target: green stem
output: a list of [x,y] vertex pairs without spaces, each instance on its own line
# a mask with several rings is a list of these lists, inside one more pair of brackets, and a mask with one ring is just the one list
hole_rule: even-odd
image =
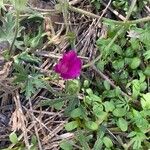
[[132,0],[132,2],[126,17],[125,22],[129,19],[131,15],[136,4],[137,0]]
[[9,53],[11,56],[13,48],[13,47],[15,43],[16,38],[17,38],[19,27],[19,12],[20,11],[16,10],[16,21],[15,30],[15,34],[11,45],[9,49]]
[[[150,21],[150,16],[145,17],[140,19],[134,20],[129,20],[125,22],[123,21],[118,21],[111,19],[103,17],[102,16],[102,21],[111,22],[117,24],[124,25],[137,24],[142,22],[146,22]],[[70,10],[77,13],[83,14],[90,17],[98,19],[100,18],[100,16],[84,10],[82,9],[77,8],[69,5],[69,10]],[[130,14],[129,12],[128,15]]]

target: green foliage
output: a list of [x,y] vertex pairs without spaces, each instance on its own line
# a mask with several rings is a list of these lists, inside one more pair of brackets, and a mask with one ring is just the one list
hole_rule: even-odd
[[[1,26],[0,27],[0,34],[1,32],[0,37],[0,42],[8,42],[10,46],[13,41],[14,37],[15,21],[15,19],[13,15],[10,13],[8,13],[2,21],[3,25]],[[14,44],[16,47],[22,49],[23,42],[18,40],[16,40]],[[21,32],[23,29],[24,28],[20,27],[17,35],[17,38],[21,36]]]
[[[14,145],[13,148],[9,148],[3,149],[1,150],[22,150],[26,149],[26,148],[23,142],[21,142],[21,141],[15,132],[11,132],[13,133],[10,133],[9,138],[11,143]],[[37,141],[36,136],[33,135],[31,138],[31,142],[29,146],[30,146],[30,150],[37,150]]]
[[66,86],[66,92],[70,94],[77,94],[79,92],[80,88],[80,82],[77,80],[69,80],[71,81],[67,81]]
[[25,92],[25,95],[28,100],[36,91],[37,90],[41,88],[46,88],[46,81],[45,83],[43,75],[38,72],[35,70],[33,69],[35,68],[31,68],[28,66],[24,67],[23,65],[19,64],[15,64],[14,67],[15,71],[15,75],[16,77],[14,81],[15,84],[19,84],[20,85],[22,90],[21,91],[21,92]]
[[27,51],[25,51],[21,53],[15,57],[14,62],[19,65],[19,63],[24,62],[33,64],[37,64],[37,66],[40,62],[40,59],[34,56],[34,54],[30,55]]
[[90,150],[90,148],[87,141],[88,141],[87,137],[85,136],[81,130],[79,130],[76,134],[77,139],[80,143],[83,148],[83,150]]
[[132,131],[128,136],[128,137],[132,137],[131,143],[133,143],[133,149],[136,150],[141,148],[143,146],[141,144],[144,139],[146,139],[146,137],[144,133],[140,132]]
[[128,123],[125,119],[121,118],[119,118],[117,123],[119,128],[123,131],[127,131],[128,127]]
[[[9,2],[14,6],[15,10],[11,10],[8,14],[4,4],[5,4],[6,0],[0,0],[0,9],[4,10],[4,11],[1,17],[0,36],[0,42],[7,42],[9,49],[14,40],[13,49],[13,55],[11,55],[7,49],[2,54],[6,60],[13,60],[12,77],[14,80],[14,84],[20,91],[20,93],[24,100],[29,99],[39,90],[46,89],[51,93],[51,97],[44,98],[38,106],[41,107],[52,107],[53,111],[64,110],[64,115],[69,118],[64,128],[68,132],[74,133],[75,137],[72,141],[64,140],[60,143],[60,148],[66,150],[72,150],[74,147],[79,145],[81,149],[88,150],[92,149],[95,150],[126,149],[141,150],[148,149],[150,144],[149,140],[150,122],[150,90],[149,86],[150,68],[150,44],[149,40],[150,36],[150,27],[148,22],[143,25],[117,24],[107,21],[103,22],[102,24],[107,27],[107,35],[104,39],[102,35],[95,43],[101,58],[95,65],[105,76],[107,80],[106,80],[95,72],[91,79],[86,76],[81,76],[80,80],[69,80],[65,82],[65,90],[57,92],[49,84],[47,78],[53,81],[57,78],[52,75],[47,77],[47,75],[41,73],[39,66],[44,59],[37,57],[35,52],[45,45],[44,44],[46,37],[43,28],[44,13],[39,13],[31,11],[28,12],[29,17],[25,17],[19,16],[17,21],[16,16],[22,14],[27,10],[27,0],[10,0]],[[112,0],[111,7],[115,10],[124,15],[128,13],[129,8],[131,4],[129,0]],[[12,132],[9,136],[10,142],[14,145],[13,150],[21,150],[25,149],[25,145],[23,141],[20,140],[16,133]],[[67,29],[68,22],[67,20],[69,4],[66,0],[59,0],[56,6],[62,12]],[[137,12],[141,12],[144,7],[148,4],[148,0],[142,1],[138,0],[129,19],[137,18]],[[76,33],[71,31],[67,33],[65,38],[73,49],[76,45]],[[91,4],[95,7],[97,12],[100,10],[103,1],[99,0],[90,0]],[[31,150],[36,150],[37,140],[34,135],[30,140],[30,144]],[[32,29],[30,25],[28,30],[25,24],[30,24],[32,22],[36,29]],[[60,47],[57,45],[52,45],[52,47]]]
[[101,7],[101,2],[103,1],[99,0],[90,0],[93,5],[94,5],[97,10],[99,10]]
[[146,109],[149,110],[150,110],[150,93],[145,93],[147,94],[143,94],[141,100],[141,104],[142,108],[146,110]]
[[141,61],[140,58],[136,57],[135,56],[132,60],[130,65],[131,69],[137,69],[135,68],[139,67]]
[[110,138],[108,137],[104,137],[103,140],[103,142],[107,148],[111,148],[113,145],[113,144]]
[[[147,139],[147,135],[149,131],[150,123],[148,118],[150,114],[149,93],[147,90],[149,84],[147,81],[149,77],[149,51],[148,47],[149,43],[147,39],[148,39],[149,33],[148,28],[145,24],[145,28],[141,29],[137,28],[134,26],[131,27],[134,32],[134,36],[129,33],[129,39],[125,38],[126,31],[122,32],[122,34],[118,36],[118,38],[112,45],[109,49],[107,47],[112,41],[115,35],[116,30],[120,28],[119,26],[112,25],[108,31],[108,38],[104,39],[98,39],[97,44],[99,50],[101,54],[101,60],[96,64],[99,69],[104,72],[104,74],[108,72],[108,76],[119,86],[114,89],[113,90],[111,86],[108,81],[103,80],[97,76],[97,81],[96,86],[90,85],[91,81],[84,80],[82,85],[80,85],[84,96],[83,101],[77,104],[71,112],[69,116],[74,120],[78,122],[78,128],[76,124],[76,130],[83,129],[88,135],[93,131],[98,132],[99,128],[103,124],[107,126],[108,123],[113,124],[115,130],[128,133],[128,131],[132,131],[129,135],[127,141],[129,142],[122,145],[124,148],[129,147],[133,149],[141,149],[144,143],[149,143]],[[97,138],[94,145],[89,141],[85,140],[86,144],[90,143],[90,147],[94,146],[94,149],[110,149],[116,147],[106,133],[104,133],[103,136]],[[123,93],[122,95],[122,91],[131,96],[127,97]],[[86,134],[84,138],[85,139],[88,137]]]
[[129,2],[126,0],[113,0],[113,2],[112,3],[115,8],[120,9],[122,8],[125,12],[126,11],[129,9]]
[[72,150],[73,148],[70,142],[66,140],[64,140],[60,143],[60,147],[64,150]]
[[70,122],[65,125],[65,128],[67,131],[71,131],[77,128],[78,126],[78,122],[76,121],[72,121]]
[[25,35],[24,38],[25,46],[27,47],[31,47],[29,48],[34,49],[40,46],[41,43],[42,45],[42,41],[43,33],[42,28],[40,25],[39,28],[37,29],[39,29],[37,34],[33,35],[35,34],[31,34],[29,37],[29,35]]
[[126,111],[124,108],[117,108],[113,111],[113,115],[117,117],[121,117],[125,116],[127,112]]
[[12,132],[9,136],[10,141],[14,144],[17,144],[19,142],[18,139],[18,138],[15,132]]
[[85,125],[88,129],[93,130],[93,131],[98,129],[98,127],[97,123],[96,123],[92,121],[87,121],[86,120]]
[[26,9],[27,0],[10,0],[14,6],[14,8],[18,11],[22,11]]

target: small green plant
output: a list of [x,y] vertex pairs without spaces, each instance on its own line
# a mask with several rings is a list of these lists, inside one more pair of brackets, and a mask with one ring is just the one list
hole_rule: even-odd
[[91,2],[96,8],[98,10],[101,8],[101,4],[102,0],[91,0]]
[[[12,132],[9,136],[10,142],[16,146],[11,147],[13,148],[7,148],[2,150],[22,150],[26,149],[26,148],[23,142],[21,142],[19,138],[15,132]],[[31,141],[30,150],[37,150],[37,140],[35,136],[32,136]]]

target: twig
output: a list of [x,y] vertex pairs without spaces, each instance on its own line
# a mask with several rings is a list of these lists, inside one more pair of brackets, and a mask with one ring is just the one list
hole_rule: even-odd
[[111,3],[111,0],[109,0],[109,1],[102,13],[98,20],[99,23],[100,21],[108,9]]
[[[42,150],[42,146],[41,143],[38,132],[36,124],[34,124],[34,130],[38,141],[39,149]],[[31,118],[33,122],[36,122],[34,118],[35,118],[34,113],[33,115],[33,110],[31,100],[29,97],[29,102],[31,113]]]
[[83,0],[73,0],[69,2],[70,5],[74,5],[78,4]]
[[57,11],[54,9],[43,9],[35,7],[31,7],[33,6],[29,4],[27,5],[33,10],[39,11],[42,12],[52,12],[52,13]]

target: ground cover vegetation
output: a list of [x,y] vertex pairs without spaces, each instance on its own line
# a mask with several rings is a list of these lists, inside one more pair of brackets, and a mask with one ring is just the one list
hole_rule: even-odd
[[150,0],[27,0],[1,0],[0,3],[0,149],[3,150],[59,150],[57,149],[68,150],[146,150],[150,149]]

